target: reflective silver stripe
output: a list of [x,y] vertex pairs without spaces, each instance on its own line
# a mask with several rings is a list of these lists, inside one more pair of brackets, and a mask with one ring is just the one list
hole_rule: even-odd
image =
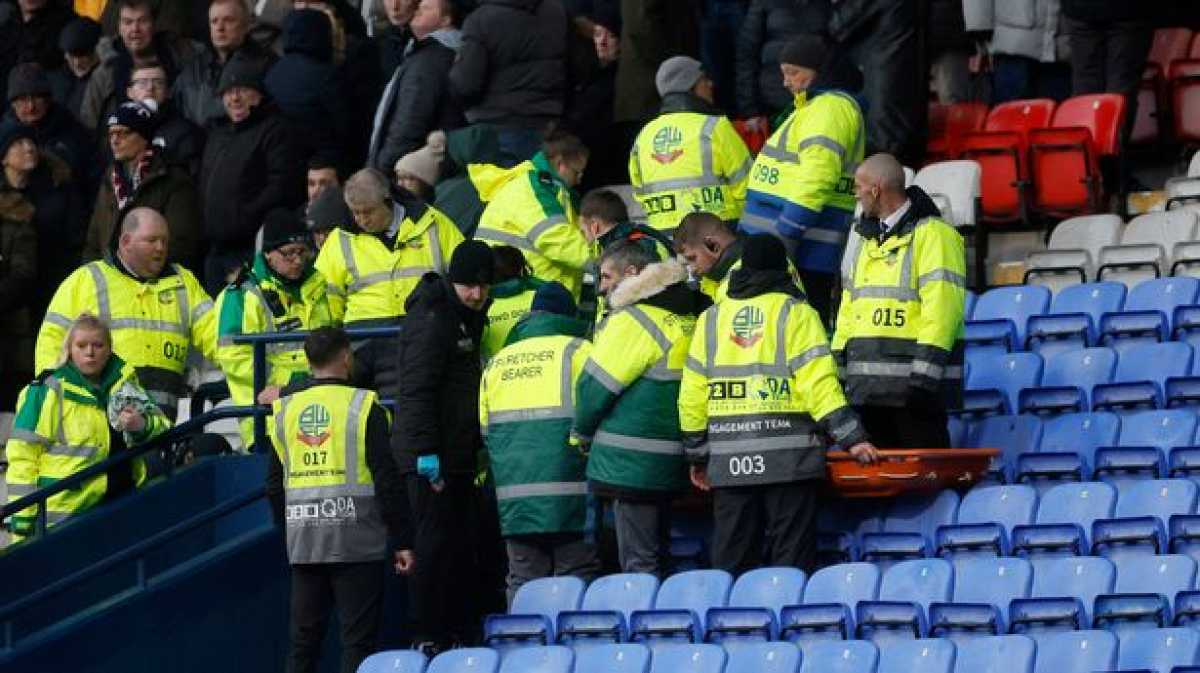
[[339,234],[338,236],[345,266],[351,278],[351,288],[359,279],[360,273],[357,265],[352,246],[350,236],[345,234]]
[[[920,301],[919,291],[913,285],[913,247],[910,243],[905,249],[897,282],[895,286],[876,286],[854,287],[849,289],[852,300],[863,298],[882,299],[892,299],[898,301]],[[865,253],[860,250],[860,255]]]
[[189,306],[189,300],[186,289],[183,285],[179,285],[175,290],[179,315],[179,323],[183,330],[183,334],[187,335],[190,329],[192,315]]
[[636,306],[628,306],[624,310],[637,321],[642,328],[650,335],[665,354],[670,351],[672,345],[671,341],[653,320],[640,308]]
[[556,226],[569,223],[565,215],[552,215],[531,227],[527,233],[526,238],[530,243],[536,247],[537,240],[545,233]]
[[716,116],[708,116],[705,121],[700,133],[700,147],[702,176],[711,178],[715,178],[713,155],[712,135],[720,118]]
[[109,326],[111,330],[128,329],[136,329],[141,330],[163,332],[188,336],[188,331],[186,326],[177,323],[159,320],[151,320],[131,318],[123,318],[109,321]]
[[670,191],[722,186],[727,182],[716,176],[705,175],[700,177],[677,178],[661,180],[644,184],[639,188],[634,190],[636,195],[643,196]]
[[799,355],[790,359],[788,365],[791,372],[796,372],[810,362],[819,358],[831,355],[831,351],[827,344],[822,344],[811,348]]
[[98,454],[100,450],[97,446],[82,446],[62,445],[56,444],[48,447],[47,453],[53,455],[80,458],[91,458]]
[[682,455],[682,443],[678,441],[643,438],[616,434],[600,430],[594,437],[593,444],[602,444],[629,450],[664,455]]
[[855,361],[846,364],[846,373],[850,376],[867,376],[906,377],[910,375],[912,367],[911,363],[895,363],[867,362]]
[[47,312],[44,318],[45,322],[47,322],[61,327],[68,328],[72,325],[72,320],[63,314],[55,312]]
[[846,232],[832,230],[813,226],[806,227],[801,235],[802,239],[823,243],[832,244],[840,244],[845,240],[848,235]]
[[685,368],[697,374],[704,376],[708,376],[708,373],[704,365],[689,355],[685,362]]
[[966,280],[965,276],[944,268],[932,271],[923,275],[918,278],[918,287],[922,287],[928,283],[938,281],[948,282],[958,287],[962,288],[966,288]]
[[[363,411],[363,403],[369,392],[362,389],[356,389],[348,409],[348,415],[346,433],[345,460],[345,484],[352,488],[358,484],[359,462],[358,458],[359,434],[359,421]],[[373,488],[362,495],[372,495],[374,492]]]
[[761,233],[768,233],[777,234],[778,225],[776,219],[767,217],[753,213],[745,212],[740,220],[741,224],[749,227]]
[[711,378],[736,378],[757,376],[772,377],[788,377],[791,373],[784,365],[774,364],[755,363],[746,365],[717,365],[710,368],[707,375]]
[[111,308],[109,288],[106,278],[97,261],[86,266],[93,279],[95,286],[99,318],[107,322],[111,320]]
[[714,438],[710,433],[709,440],[710,454],[715,455],[725,455],[749,452],[761,452],[787,450],[817,446],[820,444],[810,432],[797,435],[793,435],[724,441]]
[[9,498],[12,499],[25,496],[34,493],[37,489],[35,485],[10,482],[7,485],[7,490]]
[[353,293],[359,292],[372,285],[389,282],[396,276],[417,275],[424,273],[424,268],[418,273],[407,274],[403,273],[409,269],[400,269],[401,273],[395,273],[387,271],[376,272],[359,277],[352,281],[347,288],[348,292]]
[[646,371],[642,376],[647,379],[664,382],[669,382],[680,381],[682,377],[682,371],[674,370],[664,364],[655,366]]
[[574,418],[574,412],[569,406],[565,410],[561,407],[539,407],[492,412],[488,414],[488,425],[517,422]]
[[530,497],[565,496],[582,496],[587,494],[587,482],[544,482],[540,483],[518,484],[509,486],[497,487],[495,494],[498,501]]
[[801,151],[810,146],[819,146],[830,150],[837,154],[843,161],[846,155],[846,148],[840,143],[828,136],[820,135],[807,137],[798,144],[798,151]]
[[589,359],[584,367],[584,371],[590,375],[608,390],[615,395],[621,394],[625,386],[618,381],[602,368],[593,360]]
[[288,473],[290,473],[288,444],[286,436],[286,413],[291,397],[281,397],[279,410],[275,417],[275,430],[278,447],[277,455],[282,456],[281,461],[284,473],[285,484]]
[[439,233],[440,222],[434,217],[433,222],[426,232],[433,264],[433,270],[442,275],[447,272],[445,261],[441,247]]
[[830,91],[825,93],[837,96],[850,103],[858,113],[860,121],[855,139],[852,153],[843,155],[843,172],[849,175],[853,175],[859,166],[858,162],[854,161],[854,157],[865,155],[866,130],[865,123],[862,123],[862,112],[858,102],[854,97],[839,91]]
[[860,422],[856,419],[851,419],[832,429],[831,433],[836,441],[841,441],[851,433],[851,432],[860,427]]
[[796,163],[800,162],[798,153],[787,151],[788,137],[791,130],[794,113],[785,120],[785,121],[776,145],[767,144],[761,149],[760,153],[778,161]]
[[65,445],[67,442],[65,431],[63,393],[61,381],[56,376],[51,376],[46,379],[46,384],[58,399],[57,420],[57,434],[56,438],[59,445]]
[[740,167],[727,177],[726,181],[731,184],[735,184],[745,179],[748,175],[753,165],[753,159],[748,157],[741,165]]
[[214,306],[213,301],[207,299],[202,301],[193,308],[191,314],[193,323],[204,317],[209,311],[213,310]]
[[484,227],[479,227],[475,233],[475,239],[510,245],[527,252],[537,252],[532,243],[526,238],[506,232]]
[[346,291],[342,288],[332,283],[327,283],[327,294],[338,296],[344,298],[346,295]]
[[14,439],[29,443],[47,446],[51,443],[49,439],[32,431],[20,428],[13,428],[9,436],[11,440]]
[[718,303],[705,312],[705,328],[706,370],[710,372],[710,376],[715,376],[715,374],[711,374],[714,368],[717,345],[717,323],[720,307]]
[[925,376],[931,378],[939,379],[943,377],[946,369],[941,365],[927,361],[914,359],[911,365],[911,372],[912,374]]
[[374,484],[340,484],[333,485],[306,487],[293,487],[287,489],[287,500],[291,502],[298,501],[352,496],[357,497],[369,497],[375,495]]
[[562,368],[560,372],[560,408],[566,417],[573,417],[574,403],[574,387],[572,379],[573,368],[572,364],[574,355],[583,344],[583,339],[574,338],[569,341],[564,350]]
[[776,318],[776,331],[775,335],[776,347],[774,366],[782,368],[787,364],[787,324],[792,308],[795,303],[793,299],[789,298],[782,305]]

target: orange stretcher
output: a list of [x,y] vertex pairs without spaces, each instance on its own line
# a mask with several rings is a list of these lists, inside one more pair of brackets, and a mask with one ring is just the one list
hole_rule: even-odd
[[832,488],[844,498],[874,498],[893,497],[904,493],[934,491],[948,488],[963,489],[980,480],[987,471],[992,459],[1000,454],[999,448],[961,449],[931,448],[927,449],[879,449],[881,458],[876,464],[862,465],[846,451],[832,451],[827,454],[827,467],[829,482]]

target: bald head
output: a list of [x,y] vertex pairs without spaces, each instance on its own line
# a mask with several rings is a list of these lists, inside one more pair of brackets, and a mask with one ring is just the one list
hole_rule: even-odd
[[870,156],[860,164],[855,175],[855,184],[856,194],[862,206],[864,215],[882,219],[901,207],[907,198],[905,191],[905,175],[903,167],[893,155],[883,153]]
[[118,256],[127,269],[142,278],[157,278],[161,273],[167,261],[169,228],[166,220],[159,212],[150,208],[142,207],[131,210],[122,220],[118,248]]

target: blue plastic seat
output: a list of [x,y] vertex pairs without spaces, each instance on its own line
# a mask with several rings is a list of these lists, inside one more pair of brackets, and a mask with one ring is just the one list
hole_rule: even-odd
[[1200,632],[1186,628],[1164,628],[1128,631],[1119,635],[1118,669],[1124,671],[1152,671],[1156,673],[1170,673],[1174,667],[1196,664],[1200,655]]
[[967,323],[964,337],[968,350],[982,347],[1001,351],[1023,350],[1026,344],[1027,322],[1032,315],[1046,314],[1050,304],[1051,294],[1047,287],[1023,285],[1022,286],[1000,287],[989,290],[978,298],[972,314],[972,320]]
[[1043,495],[1039,503],[1036,523],[1028,526],[1017,526],[1011,531],[1013,552],[1028,557],[1071,556],[1083,555],[1091,551],[1088,535],[1091,531],[1092,522],[1098,519],[1112,518],[1116,503],[1116,489],[1108,484],[1098,482],[1065,483],[1054,487]]
[[1165,406],[1164,386],[1167,380],[1174,377],[1183,377],[1191,371],[1193,358],[1193,348],[1188,344],[1176,342],[1137,344],[1125,351],[1118,365],[1112,383],[1095,385],[1092,394],[1092,407],[1098,410],[1125,410],[1161,408]]
[[784,567],[767,567],[749,571],[741,575],[734,584],[729,594],[728,607],[713,607],[708,610],[706,641],[725,645],[732,653],[736,643],[777,640],[779,616],[784,607],[801,603],[807,578],[804,572],[796,568]]
[[952,673],[954,668],[956,649],[951,641],[943,639],[922,639],[918,640],[894,640],[879,645],[879,661],[876,673],[910,673],[917,671],[924,673]]
[[724,673],[798,673],[801,667],[802,656],[798,646],[787,642],[762,642],[760,643],[749,643],[728,652],[729,657]]
[[491,648],[464,648],[449,650],[438,654],[428,665],[425,673],[497,673],[500,662],[500,654]]
[[539,647],[530,647],[512,651],[506,655],[500,668],[500,673],[572,673],[574,661],[574,653],[570,648],[558,645]]
[[1172,624],[1171,605],[1177,593],[1191,589],[1196,578],[1196,562],[1189,557],[1178,555],[1145,555],[1115,558],[1117,577],[1112,594],[1103,594],[1096,597],[1093,612],[1093,623],[1096,628],[1107,628],[1118,633],[1131,629],[1164,627]]
[[1095,452],[1098,447],[1117,445],[1121,423],[1118,416],[1109,412],[1085,412],[1059,415],[1045,421],[1041,444],[1037,452],[1020,454],[1017,459],[1016,481],[1030,483],[1041,493],[1062,482],[1091,480]]
[[954,523],[959,504],[959,496],[955,491],[944,490],[931,495],[900,496],[889,508],[883,522],[883,531],[861,535],[861,559],[882,564],[880,570],[886,570],[888,565],[897,561],[924,557],[931,554],[938,527]]
[[875,673],[879,658],[879,650],[873,643],[865,641],[846,641],[844,642],[819,642],[813,643],[805,648],[800,673]]
[[1028,597],[1032,591],[1033,567],[1026,559],[1008,557],[1004,558],[968,558],[954,562],[955,579],[952,603],[934,603],[929,608],[929,636],[953,636],[956,634],[977,634],[1000,635],[1007,632],[1008,609],[1012,599]]
[[1171,321],[1177,307],[1195,304],[1197,295],[1200,290],[1200,280],[1187,277],[1166,277],[1143,281],[1133,288],[1128,294],[1122,311],[1103,315],[1100,325],[1100,336],[1102,344],[1111,344],[1123,353],[1124,349],[1135,343],[1168,341],[1172,333]]
[[851,610],[861,601],[874,600],[878,595],[880,580],[880,571],[874,564],[857,562],[841,564],[821,569],[810,577],[804,589],[804,601],[802,605],[785,607],[781,613],[780,634],[782,639],[798,643],[811,640],[848,639],[855,629]]
[[881,582],[878,600],[859,602],[856,612],[856,632],[858,636],[878,642],[894,638],[924,638],[928,632],[926,613],[930,604],[937,602],[948,602],[951,598],[954,585],[954,567],[945,559],[918,559],[899,562],[886,571]]
[[1116,352],[1110,348],[1099,347],[1068,351],[1054,354],[1046,359],[1040,387],[1022,390],[1018,396],[1018,406],[1021,412],[1042,413],[1058,413],[1091,410],[1091,392],[1095,385],[1110,382],[1115,374],[1118,359]]
[[420,652],[412,650],[394,650],[375,653],[366,658],[359,666],[356,673],[425,673],[427,662],[425,655]]
[[576,651],[576,658],[574,673],[648,673],[650,668],[651,652],[646,646],[636,643],[598,645]]
[[1107,559],[1092,557],[1065,557],[1067,558],[1034,559],[1034,579],[1030,598],[1018,598],[1011,601],[1009,609],[1010,631],[1014,633],[1035,633],[1041,631],[1085,629],[1091,625],[1090,611],[1097,595],[1111,593],[1115,582],[1115,566]]
[[554,626],[560,612],[579,609],[586,587],[582,579],[569,576],[540,578],[526,583],[517,590],[508,615],[489,615],[484,621],[484,644],[502,650],[533,645],[547,645],[555,642]]
[[1043,420],[1028,413],[1016,416],[993,416],[982,418],[972,423],[969,433],[968,444],[970,448],[999,448],[1002,454],[994,459],[988,474],[997,481],[1013,481],[1014,473],[1017,456],[1024,452],[1035,451],[1040,444],[1043,431]]
[[629,627],[630,640],[637,642],[643,641],[654,650],[662,643],[673,641],[694,643],[703,641],[705,616],[710,608],[726,606],[734,578],[724,570],[695,570],[675,574],[665,579],[658,591],[653,609],[634,611],[631,615]]
[[972,359],[970,373],[965,383],[963,411],[972,414],[1014,414],[1018,407],[1018,394],[1022,389],[1037,387],[1041,382],[1044,364],[1041,355],[1029,352],[1012,352],[999,357],[990,356]]
[[700,643],[696,644],[664,644],[653,652],[650,673],[677,673],[681,671],[692,673],[723,673],[727,658],[726,650],[716,645]]
[[1117,664],[1118,640],[1112,632],[1098,630],[1083,630],[1077,631],[1038,633],[1032,636],[1037,644],[1037,653],[1034,673],[1089,673],[1114,669]]
[[1065,287],[1053,297],[1049,314],[1032,316],[1028,322],[1028,338],[1030,349],[1046,357],[1058,352],[1083,348],[1097,344],[1099,340],[1098,327],[1103,314],[1121,311],[1125,301],[1126,291],[1124,284],[1113,282],[1098,282]]
[[977,487],[969,491],[963,499],[958,511],[956,524],[941,526],[936,532],[936,551],[939,556],[955,559],[973,556],[1007,556],[1010,552],[1009,532],[1014,526],[1034,523],[1037,507],[1037,494],[1031,486],[1013,484]]
[[1002,636],[980,637],[956,641],[957,652],[956,656],[955,673],[1034,673],[1036,644],[1032,638],[1022,635],[1000,635]]
[[1184,479],[1134,481],[1120,492],[1113,519],[1097,519],[1092,526],[1092,553],[1114,559],[1132,554],[1163,554],[1168,550],[1167,524],[1172,516],[1191,514],[1197,507],[1197,487],[1194,482]]
[[817,551],[819,564],[821,567],[859,560],[858,536],[865,533],[881,531],[883,527],[882,511],[880,505],[867,499],[843,500],[838,507],[824,507],[817,514]]
[[978,297],[972,290],[965,290],[965,297],[964,320],[970,320],[972,316]]
[[1175,409],[1137,412],[1123,417],[1118,447],[1105,447],[1097,450],[1094,477],[1120,485],[1136,479],[1157,478],[1165,473],[1165,456],[1171,448],[1192,445],[1196,424],[1196,415],[1186,410]]
[[588,588],[578,611],[564,611],[559,614],[556,632],[558,642],[577,649],[589,645],[622,642],[627,641],[627,627],[632,611],[651,609],[659,588],[658,579],[651,574],[623,573],[601,577],[593,581]]

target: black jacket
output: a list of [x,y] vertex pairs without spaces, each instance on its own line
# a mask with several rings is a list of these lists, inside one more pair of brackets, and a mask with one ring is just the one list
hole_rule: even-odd
[[446,43],[457,44],[450,36],[436,33],[414,43],[412,50],[394,75],[395,82],[387,85],[380,105],[383,111],[378,127],[373,133],[369,156],[369,165],[391,176],[396,161],[407,154],[424,146],[428,132],[439,129],[448,131],[465,125],[461,109],[447,89],[448,76],[457,51]]
[[204,127],[220,122],[226,115],[221,99],[216,93],[220,77],[226,64],[235,59],[257,64],[265,73],[276,60],[275,54],[248,35],[245,43],[235,51],[225,63],[220,62],[219,57],[211,46],[201,49],[192,60],[188,61],[172,87],[175,104],[182,115],[197,126]]
[[400,379],[392,441],[393,449],[402,474],[415,472],[418,455],[439,455],[443,474],[470,475],[476,472],[476,453],[482,447],[478,418],[478,399],[481,373],[480,340],[486,321],[486,311],[473,311],[462,305],[450,283],[438,274],[426,273],[408,299],[400,337],[399,370],[405,374]]
[[304,165],[298,158],[287,124],[270,103],[266,102],[255,108],[249,118],[235,125],[228,120],[216,127],[209,136],[203,155],[200,186],[207,238],[216,247],[230,250],[253,249],[255,235],[268,211],[276,207],[297,208],[304,200]]
[[[389,427],[386,411],[377,404],[372,406],[368,416],[366,440],[366,461],[371,473],[377,503],[391,540],[398,549],[412,549],[412,530],[408,502],[405,494],[403,481],[389,448]],[[269,449],[270,461],[267,482],[267,493],[271,506],[273,517],[277,525],[284,525],[285,491],[284,487],[285,475],[277,453]],[[287,387],[282,394],[290,395],[315,386],[327,384],[348,385],[348,382],[335,379],[308,379],[302,383]]]
[[[1154,18],[1161,9],[1159,0],[1136,2],[1129,0],[1062,0],[1061,5],[1062,13],[1074,19],[1085,21],[1103,22]],[[1189,3],[1179,3],[1182,6]]]
[[83,98],[91,76],[100,65],[96,64],[84,77],[77,77],[69,67],[65,64],[48,73],[51,89],[51,95],[56,105],[64,107],[78,122],[80,118]]
[[374,37],[375,46],[379,56],[380,70],[385,80],[391,77],[395,70],[402,65],[405,59],[405,49],[412,35],[407,25],[401,26],[390,25]]
[[563,114],[567,85],[567,55],[568,19],[559,0],[485,0],[464,20],[463,41],[458,60],[450,72],[451,88],[465,106],[467,120],[472,123],[487,122],[511,126],[539,127]]
[[205,135],[202,129],[181,115],[168,100],[160,111],[160,123],[155,133],[157,142],[161,142],[165,156],[170,164],[183,168],[193,180],[198,179],[205,142]]
[[60,32],[76,15],[63,1],[47,0],[43,8],[35,12],[30,22],[24,22],[16,0],[9,3],[0,4],[0,78],[0,82],[7,82],[9,71],[18,63],[35,62],[48,72],[55,69],[65,61],[58,44]]
[[793,97],[783,86],[780,70],[779,55],[785,44],[800,34],[824,34],[830,15],[830,0],[753,0],[742,24],[738,37],[736,55],[737,91],[737,112],[740,117],[772,116],[793,105]]
[[[52,103],[46,115],[38,125],[32,127],[37,145],[43,150],[48,151],[64,161],[71,169],[72,177],[84,194],[93,194],[101,176],[104,163],[88,130],[60,104]],[[10,106],[2,121],[4,126],[20,124]]]

